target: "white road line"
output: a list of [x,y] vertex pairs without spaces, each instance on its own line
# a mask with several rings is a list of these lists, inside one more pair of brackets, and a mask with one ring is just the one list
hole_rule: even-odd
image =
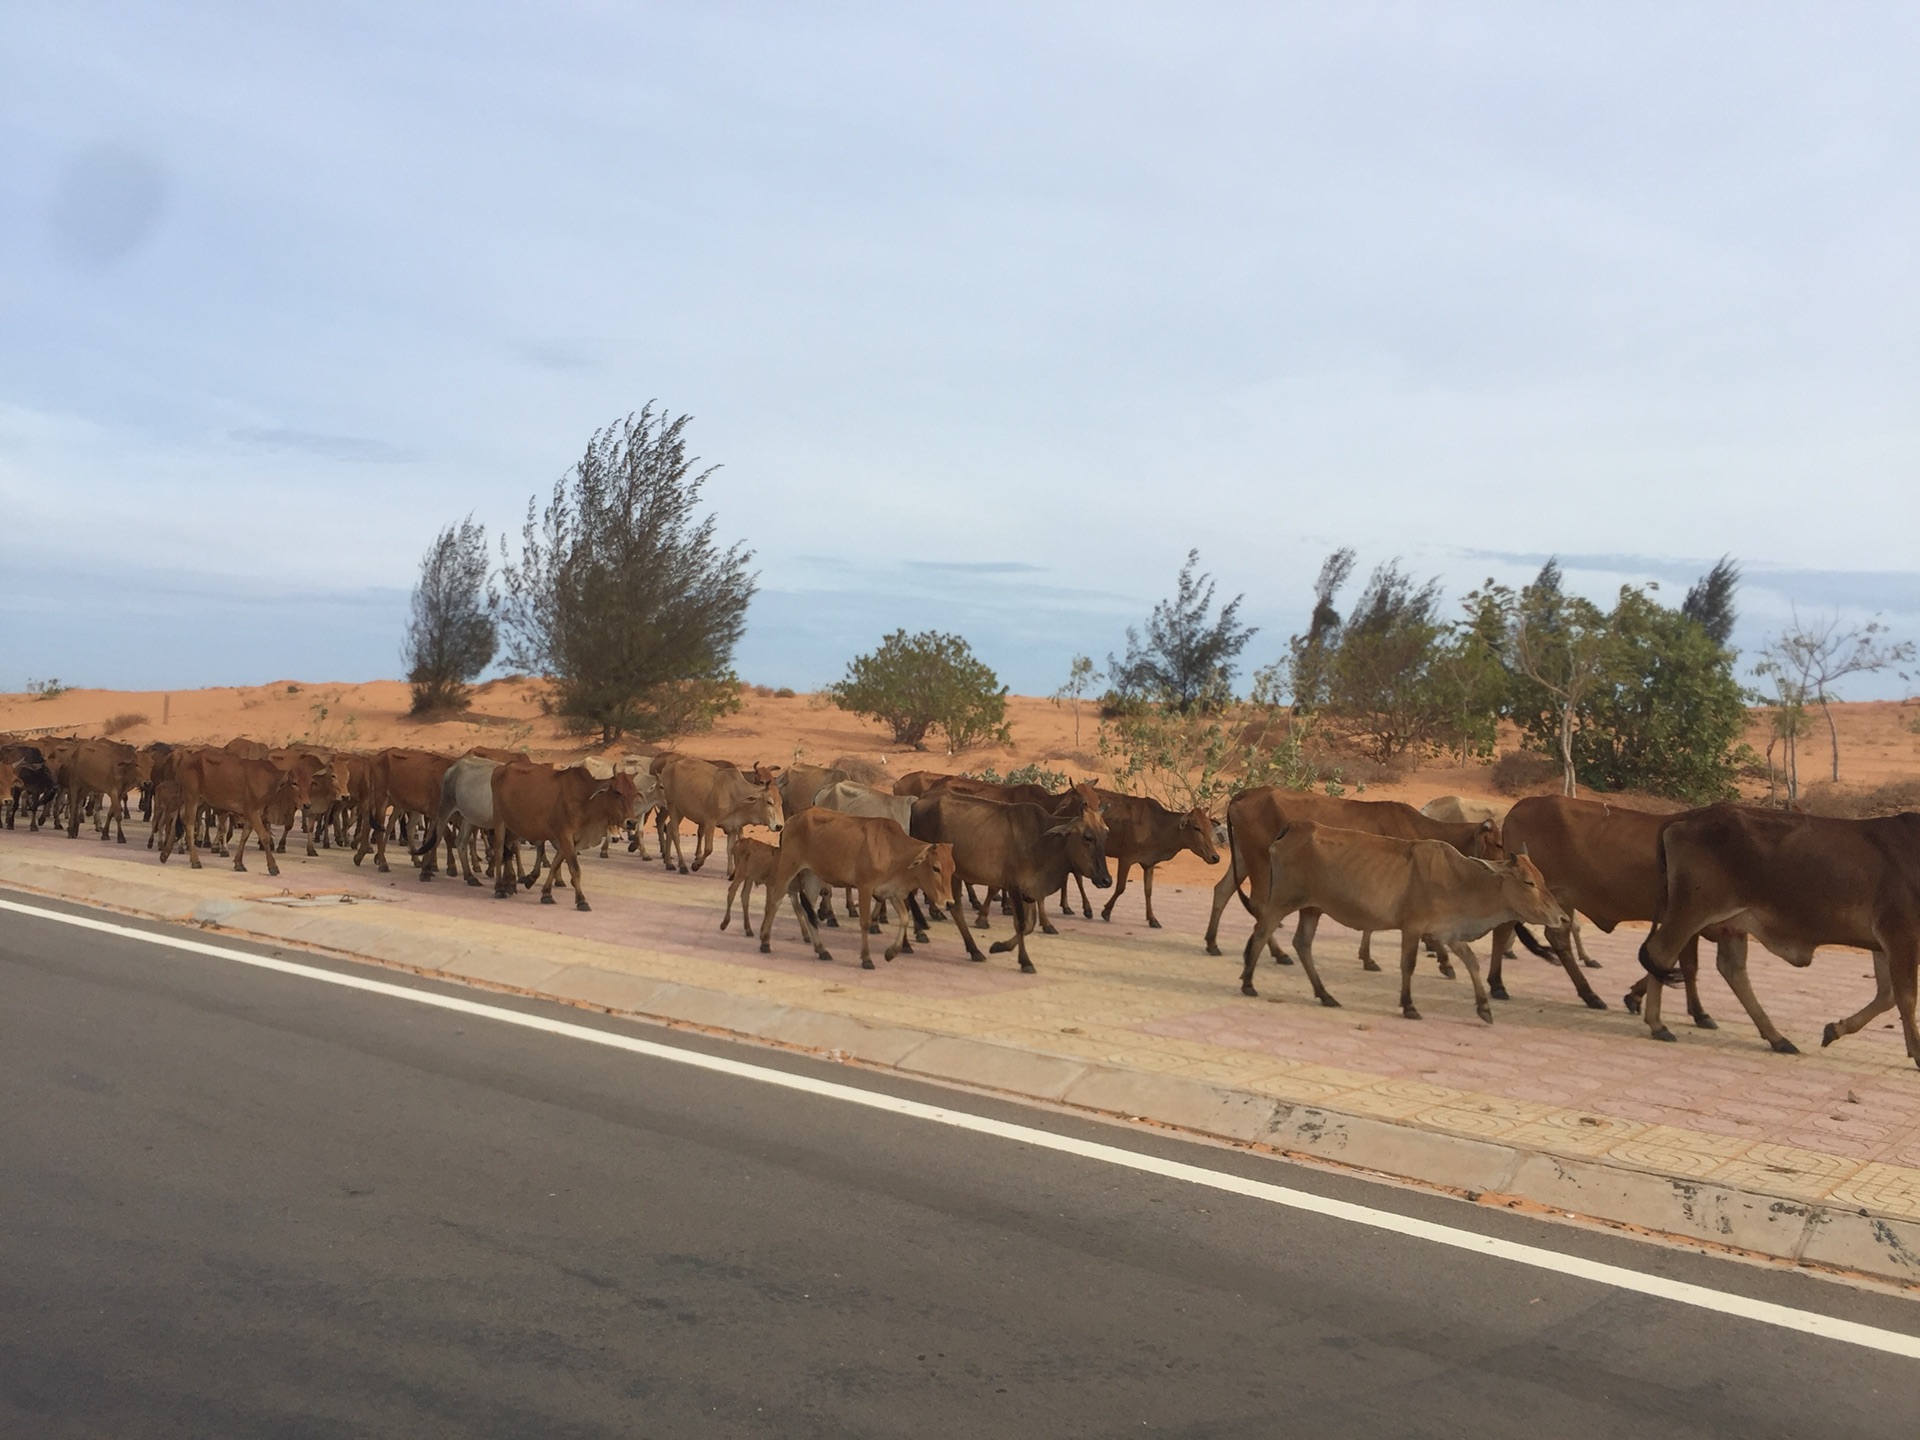
[[0,899],[0,909],[85,929],[490,1020],[987,1135],[1234,1194],[1634,1292],[1874,1350],[1920,1359],[1920,1337],[1658,1276],[1274,1184],[961,1111],[657,1043],[622,1034],[161,933]]

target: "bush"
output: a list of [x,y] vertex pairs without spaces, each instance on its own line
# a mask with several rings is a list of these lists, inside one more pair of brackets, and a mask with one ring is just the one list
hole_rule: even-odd
[[[1108,672],[1116,694],[1124,700],[1160,703],[1181,713],[1220,710],[1231,704],[1235,659],[1256,631],[1237,623],[1237,612],[1244,596],[1237,596],[1209,620],[1215,588],[1210,575],[1195,575],[1199,552],[1192,550],[1179,574],[1175,599],[1157,604],[1149,620],[1145,641],[1132,626],[1127,630],[1127,651],[1124,661],[1108,656]],[[1090,684],[1094,673],[1089,660],[1085,671]]]
[[1490,769],[1492,784],[1503,794],[1516,796],[1537,792],[1552,781],[1557,785],[1561,775],[1561,765],[1547,754],[1528,750],[1516,750],[1501,754]]
[[1855,819],[1888,816],[1920,810],[1920,780],[1909,779],[1889,782],[1865,791],[1844,789],[1830,782],[1811,785],[1802,792],[1801,807],[1809,814]]
[[948,754],[969,749],[989,740],[1011,740],[1005,717],[1007,691],[990,668],[978,660],[962,637],[930,631],[910,636],[902,629],[886,635],[877,651],[850,661],[845,677],[823,692],[832,705],[886,724],[896,742],[924,750],[927,734],[938,728],[946,738]]
[[57,677],[44,680],[29,680],[26,691],[37,700],[52,700],[66,693],[72,688],[64,684]]
[[1035,762],[1014,768],[1003,777],[992,766],[976,771],[962,772],[970,777],[990,783],[1011,785],[1036,784],[1051,792],[1063,792],[1071,782],[1071,776]]

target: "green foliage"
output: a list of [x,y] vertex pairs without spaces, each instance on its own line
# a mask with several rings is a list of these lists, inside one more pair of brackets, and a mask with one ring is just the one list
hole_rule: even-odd
[[1143,707],[1101,725],[1096,750],[1110,773],[1114,789],[1127,793],[1143,793],[1178,811],[1213,806],[1229,793],[1226,769],[1235,749],[1227,728],[1220,720],[1171,708]]
[[1730,556],[1724,556],[1687,592],[1679,612],[1697,624],[1716,645],[1724,649],[1729,647],[1737,616],[1734,599],[1741,576],[1740,569]]
[[1080,743],[1080,701],[1105,677],[1089,656],[1077,655],[1072,658],[1068,678],[1050,698],[1055,705],[1071,704],[1074,721],[1074,743],[1077,750]]
[[64,684],[57,677],[44,680],[29,680],[25,691],[37,700],[52,700],[66,693],[72,688]]
[[494,613],[499,600],[486,589],[489,569],[484,527],[469,518],[441,531],[423,558],[420,577],[411,597],[411,616],[402,653],[412,690],[412,714],[465,707],[469,696],[468,686],[492,660],[498,644]]
[[960,636],[930,631],[911,636],[900,629],[886,636],[877,651],[850,661],[845,677],[823,692],[833,705],[887,724],[896,742],[924,749],[927,735],[937,728],[946,737],[948,754],[1011,738],[1005,719],[1007,689],[988,666],[978,660]]
[[1072,783],[1069,774],[1035,762],[1017,767],[1003,776],[990,766],[974,771],[962,772],[968,776],[990,783],[1011,785],[1034,784],[1053,792],[1062,792]]
[[1243,596],[1237,596],[1210,619],[1215,587],[1210,575],[1195,575],[1199,552],[1191,550],[1180,572],[1175,599],[1158,603],[1150,617],[1145,640],[1130,626],[1127,632],[1127,654],[1123,661],[1108,657],[1108,669],[1116,694],[1125,700],[1163,704],[1183,714],[1223,710],[1233,702],[1234,660],[1256,632],[1236,622]]
[[1599,790],[1641,789],[1697,804],[1733,797],[1744,748],[1739,744],[1747,718],[1743,689],[1734,677],[1730,653],[1696,621],[1680,611],[1662,606],[1644,590],[1624,586],[1607,621],[1610,644],[1605,679],[1580,704],[1573,741],[1575,762],[1588,784]]
[[1433,670],[1445,629],[1437,617],[1440,594],[1437,579],[1418,587],[1395,561],[1377,568],[1324,658],[1325,712],[1374,759],[1385,763],[1433,738],[1443,714]]
[[1243,754],[1238,790],[1270,786],[1304,792],[1318,789],[1335,798],[1345,793],[1342,770],[1337,767],[1324,767],[1311,757],[1310,746],[1316,735],[1318,721],[1313,715],[1294,714],[1278,742],[1270,745],[1249,745]]
[[1343,622],[1334,602],[1356,564],[1356,552],[1349,546],[1332,551],[1323,563],[1314,586],[1315,603],[1306,634],[1290,637],[1288,657],[1255,673],[1255,703],[1276,700],[1282,691],[1291,695],[1296,712],[1312,711],[1326,701],[1329,658],[1337,644]]
[[626,732],[649,741],[703,727],[740,700],[731,663],[755,586],[742,547],[716,548],[714,517],[697,518],[698,494],[713,468],[700,469],[685,449],[686,416],[670,419],[649,404],[642,412],[594,434],[579,464],[558,481],[543,513],[529,500],[519,564],[502,564],[509,664],[553,677],[558,713],[600,730],[604,742]]

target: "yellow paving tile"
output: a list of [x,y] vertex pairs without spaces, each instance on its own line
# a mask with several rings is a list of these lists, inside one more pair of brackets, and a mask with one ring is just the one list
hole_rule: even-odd
[[1532,1121],[1517,1125],[1502,1138],[1508,1143],[1562,1153],[1596,1157],[1605,1155],[1616,1145],[1643,1132],[1649,1127],[1643,1123],[1555,1108]]
[[1692,1178],[1705,1178],[1722,1165],[1739,1157],[1751,1147],[1752,1142],[1743,1138],[1718,1135],[1655,1124],[1623,1140],[1605,1152],[1607,1157],[1637,1167]]
[[1920,1220],[1920,1169],[1872,1162],[1835,1184],[1827,1195],[1835,1203],[1906,1219]]
[[1706,1178],[1738,1188],[1755,1189],[1803,1200],[1823,1200],[1836,1186],[1863,1171],[1869,1162],[1764,1142],[1750,1145],[1742,1156],[1717,1166]]

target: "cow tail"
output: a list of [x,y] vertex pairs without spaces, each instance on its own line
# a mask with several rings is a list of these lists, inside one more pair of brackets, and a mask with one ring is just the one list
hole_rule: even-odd
[[1661,927],[1669,897],[1668,893],[1666,845],[1666,827],[1662,826],[1656,837],[1656,869],[1657,881],[1655,915],[1652,928],[1639,949],[1637,959],[1646,973],[1664,985],[1680,984],[1682,978],[1678,968],[1663,970],[1654,963],[1648,948],[1653,931]]
[[1247,878],[1242,872],[1239,857],[1239,848],[1234,830],[1231,803],[1226,810],[1225,820],[1229,837],[1229,865],[1234,884],[1234,893],[1249,914],[1255,913],[1250,899],[1243,886]]
[[1540,959],[1558,962],[1558,956],[1549,948],[1541,944],[1523,924],[1515,924],[1515,936],[1529,953]]

